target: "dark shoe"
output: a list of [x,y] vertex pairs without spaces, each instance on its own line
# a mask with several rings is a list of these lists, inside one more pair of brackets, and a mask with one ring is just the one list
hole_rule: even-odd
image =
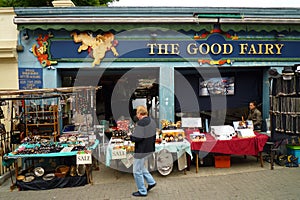
[[156,186],[156,183],[152,185],[148,185],[147,191],[149,191]]
[[147,195],[148,194],[145,195],[141,194],[138,190],[137,192],[133,192],[132,195],[136,197],[146,197]]

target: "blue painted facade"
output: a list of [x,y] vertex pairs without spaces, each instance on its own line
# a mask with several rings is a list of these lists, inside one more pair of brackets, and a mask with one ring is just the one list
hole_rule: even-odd
[[[280,72],[286,66],[292,66],[300,61],[300,52],[295,50],[299,46],[300,34],[297,29],[297,24],[279,25],[277,29],[263,30],[264,24],[256,26],[232,23],[232,28],[227,24],[210,23],[200,24],[189,24],[187,30],[181,29],[167,29],[163,17],[170,16],[187,17],[202,9],[199,8],[183,8],[179,12],[178,8],[157,8],[154,12],[153,8],[144,8],[140,10],[135,8],[90,8],[86,10],[79,8],[59,8],[38,8],[34,9],[16,8],[17,18],[36,17],[62,18],[70,16],[107,17],[115,17],[115,14],[133,17],[138,16],[151,17],[156,16],[161,17],[161,23],[157,23],[154,28],[144,24],[124,23],[114,24],[107,28],[107,24],[99,23],[95,24],[91,23],[84,26],[78,22],[78,26],[67,22],[61,23],[51,23],[37,24],[33,22],[23,23],[17,23],[20,31],[19,44],[24,45],[24,51],[18,54],[19,70],[32,69],[43,69],[41,85],[38,87],[49,88],[60,87],[62,83],[60,70],[67,69],[85,69],[90,68],[99,69],[103,68],[118,69],[149,67],[159,67],[159,91],[160,113],[159,119],[175,120],[175,100],[174,96],[175,84],[174,72],[178,68],[188,68],[193,67],[202,68],[221,68],[234,72],[235,68],[250,68],[255,67],[262,68],[262,108],[263,118],[267,118],[269,114],[269,93],[268,70],[275,67]],[[90,66],[94,59],[88,49],[81,52],[77,51],[82,43],[75,43],[71,35],[74,31],[78,33],[89,33],[93,37],[112,31],[118,43],[116,48],[120,56],[114,56],[112,51],[107,51],[100,65]],[[39,60],[34,52],[39,46],[37,39],[40,35],[44,36],[51,35],[47,41],[46,60],[53,63],[48,65]],[[248,14],[267,15],[261,17],[266,18],[274,16],[284,17],[284,13],[290,9],[283,10],[271,9],[265,14],[259,9],[247,9]],[[223,10],[214,10],[216,16],[221,13],[236,12],[240,10],[227,8]],[[300,17],[299,10],[292,12],[293,17]],[[157,46],[149,46],[149,44],[163,44],[162,49]],[[293,27],[287,31],[282,26]],[[24,34],[28,35],[28,39],[24,39]],[[178,23],[178,27],[186,27]],[[194,37],[203,35],[202,38]],[[250,26],[254,27],[249,31]],[[214,33],[213,30],[220,30]],[[208,13],[211,8],[207,8]]]

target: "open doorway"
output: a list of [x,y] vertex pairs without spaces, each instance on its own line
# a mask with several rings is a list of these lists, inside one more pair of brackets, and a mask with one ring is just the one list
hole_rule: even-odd
[[[119,118],[126,118],[134,121],[135,113],[135,108],[138,103],[144,103],[147,107],[152,118],[158,118],[159,114],[158,113],[159,85],[158,87],[159,79],[159,68],[151,67],[140,67],[138,68],[131,68],[95,69],[80,69],[81,74],[80,78],[84,80],[79,81],[85,85],[93,84],[93,80],[97,79],[97,85],[102,87],[97,91],[96,98],[96,114],[99,121],[105,120],[114,125]],[[79,69],[64,69],[60,71],[62,86],[65,87],[73,86],[78,78],[77,74]]]

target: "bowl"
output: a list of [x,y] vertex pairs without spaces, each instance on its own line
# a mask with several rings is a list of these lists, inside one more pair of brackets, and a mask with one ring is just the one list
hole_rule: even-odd
[[55,176],[55,174],[54,173],[50,173],[48,174],[47,174],[43,176],[43,180],[47,181],[52,180]]
[[16,179],[19,181],[23,181],[25,178],[25,176],[23,175],[18,175]]
[[30,182],[34,180],[36,178],[32,175],[28,175],[30,176],[25,176],[25,179],[24,177],[23,182]]
[[41,167],[36,167],[33,171],[35,176],[38,177],[40,177],[44,175],[44,169]]
[[55,176],[59,177],[63,177],[66,176],[69,171],[70,167],[65,165],[60,165],[62,166],[58,166],[55,171]]

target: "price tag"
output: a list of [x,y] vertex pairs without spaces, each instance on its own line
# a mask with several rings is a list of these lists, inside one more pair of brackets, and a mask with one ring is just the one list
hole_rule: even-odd
[[79,164],[92,164],[92,157],[91,153],[86,153],[82,154],[76,154],[76,162],[77,166]]

